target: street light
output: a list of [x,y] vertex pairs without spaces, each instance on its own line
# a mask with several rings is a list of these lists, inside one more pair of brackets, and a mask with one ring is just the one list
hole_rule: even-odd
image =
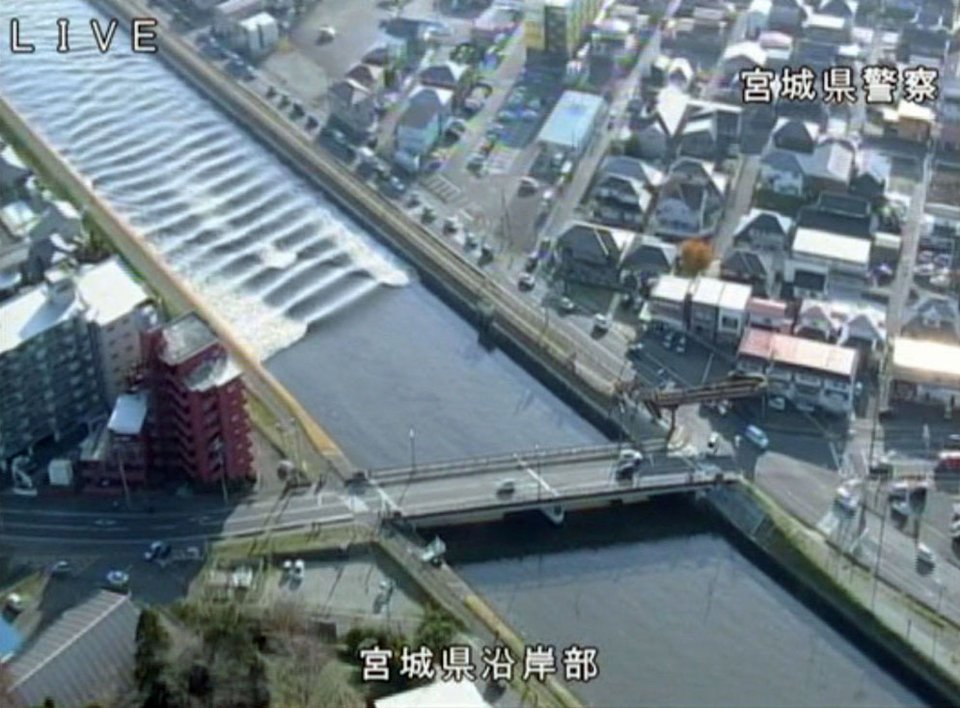
[[410,474],[408,475],[407,480],[397,506],[401,507],[416,470],[415,429],[411,426],[409,430],[409,440],[411,464]]

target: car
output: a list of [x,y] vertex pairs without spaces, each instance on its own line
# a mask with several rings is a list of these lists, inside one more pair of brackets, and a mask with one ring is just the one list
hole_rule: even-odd
[[51,565],[50,572],[52,576],[60,577],[68,575],[72,572],[72,564],[67,560],[60,560]]
[[524,272],[519,276],[518,283],[518,287],[522,290],[527,291],[533,289],[536,283],[536,278],[532,273]]
[[480,153],[475,153],[468,159],[466,167],[473,172],[480,172],[486,164],[486,156]]
[[354,472],[350,480],[352,483],[361,485],[369,482],[370,478],[368,470],[361,469]]
[[781,396],[770,396],[768,399],[768,404],[771,409],[777,411],[786,411],[786,400]]
[[507,478],[499,481],[496,486],[496,496],[510,496],[515,492],[516,486],[513,479]]
[[673,331],[668,331],[663,340],[663,347],[668,350],[672,349],[674,335]]
[[151,543],[147,551],[144,552],[144,560],[148,562],[167,558],[170,555],[172,548],[170,544],[162,541],[156,541]]
[[611,321],[609,316],[605,314],[599,313],[594,316],[593,323],[593,331],[599,334],[605,334],[611,328]]
[[337,37],[337,32],[336,28],[330,25],[321,25],[318,29],[317,43],[323,43],[332,41]]
[[432,222],[436,219],[436,213],[435,209],[429,206],[424,206],[421,212],[420,218],[423,223],[428,224]]
[[565,314],[569,314],[573,313],[576,309],[576,305],[574,301],[568,297],[562,297],[559,303],[559,308],[561,312]]
[[730,409],[730,402],[724,400],[717,403],[716,408],[717,414],[724,418],[729,413]]
[[951,450],[960,450],[960,434],[949,434],[944,442],[944,449]]
[[304,577],[305,573],[305,564],[304,560],[300,559],[296,559],[292,565],[292,570],[291,575],[294,580],[298,581],[302,581]]
[[421,204],[422,200],[420,194],[416,192],[411,192],[406,200],[406,206],[409,208],[415,208]]
[[744,432],[744,436],[757,447],[762,451],[768,450],[769,445],[769,439],[766,433],[760,428],[754,425],[748,425]]
[[933,261],[935,265],[941,268],[949,268],[952,264],[953,259],[951,254],[944,253],[940,253],[935,255]]
[[202,561],[204,556],[202,548],[198,546],[190,546],[185,549],[185,559],[192,561]]
[[933,251],[927,250],[920,250],[917,255],[917,263],[929,263],[934,261],[935,255]]
[[469,231],[464,231],[464,246],[467,250],[471,250],[475,248],[479,245],[479,241],[475,234]]
[[932,263],[920,263],[915,267],[914,272],[917,276],[924,277],[928,277],[932,276],[935,272],[936,268]]
[[636,342],[630,345],[629,345],[626,351],[628,357],[632,359],[636,359],[640,358],[644,349],[644,344],[640,342]]
[[905,518],[909,518],[912,514],[912,510],[907,500],[905,499],[897,498],[890,501],[890,507],[893,512]]
[[536,110],[527,108],[521,111],[520,116],[521,120],[525,122],[534,122],[538,120],[540,113]]
[[119,590],[126,590],[129,585],[130,577],[128,573],[120,570],[110,570],[106,575],[106,585],[112,589]]
[[530,194],[536,192],[539,188],[540,184],[536,179],[528,176],[521,178],[519,185],[519,194]]
[[681,335],[676,345],[675,351],[679,354],[684,354],[686,350],[686,336]]
[[706,447],[707,455],[713,457],[718,454],[720,442],[720,437],[718,433],[712,432],[708,439]]
[[24,610],[26,604],[23,597],[17,593],[11,593],[6,597],[5,604],[5,608],[10,612],[18,614]]
[[460,224],[459,220],[455,217],[450,216],[446,218],[443,223],[443,229],[444,233],[452,234],[457,233],[460,229]]
[[529,273],[535,272],[539,264],[539,254],[535,252],[528,255],[525,261],[524,266],[524,270]]
[[844,511],[851,514],[855,513],[858,509],[861,503],[861,495],[853,488],[845,484],[839,486],[836,490],[834,503]]
[[402,181],[399,177],[394,176],[390,178],[389,183],[390,187],[396,192],[402,194],[407,188],[406,183]]
[[931,549],[926,545],[922,543],[918,543],[916,550],[916,558],[918,565],[932,567],[936,565],[936,556],[932,549]]

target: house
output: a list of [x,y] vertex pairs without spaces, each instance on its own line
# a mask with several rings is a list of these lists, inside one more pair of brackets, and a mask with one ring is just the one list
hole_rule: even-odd
[[724,176],[714,171],[711,164],[689,158],[680,158],[672,164],[661,188],[652,218],[651,230],[658,235],[675,238],[712,237],[719,225],[723,210],[727,184]]
[[669,87],[681,92],[685,91],[691,84],[696,75],[688,59],[684,57],[671,57],[661,53],[651,64],[644,85],[655,89]]
[[383,67],[364,63],[357,63],[347,71],[344,78],[359,84],[376,97],[386,88],[385,83],[385,73]]
[[905,401],[942,405],[947,412],[952,412],[960,401],[960,344],[950,343],[901,336],[893,339],[891,346],[892,352],[887,372],[890,382],[891,399]]
[[133,689],[136,646],[136,632],[141,612],[127,595],[100,590],[78,605],[56,617],[26,650],[3,667],[9,672],[9,683],[5,686],[15,705],[38,706],[49,700],[58,706],[112,705],[117,697]]
[[891,174],[892,164],[890,157],[878,151],[872,150],[861,150],[857,156],[855,171],[850,184],[850,192],[855,195],[864,197],[876,206],[881,205],[885,200],[887,188]]
[[781,395],[796,403],[815,406],[835,414],[849,414],[853,408],[856,375],[860,359],[858,350],[761,329],[748,328],[741,340],[737,355],[737,368],[745,372],[762,373],[766,375],[769,393]]
[[608,156],[601,164],[591,192],[594,216],[600,221],[609,225],[639,228],[645,219],[654,195],[663,178],[662,173],[648,163],[627,156]]
[[714,160],[721,156],[717,130],[717,121],[716,114],[708,114],[687,120],[679,136],[677,150],[679,155],[692,157],[707,160]]
[[419,73],[419,80],[422,85],[449,90],[453,93],[453,100],[455,105],[461,105],[472,89],[472,78],[473,74],[466,65],[450,61],[432,65],[425,68]]
[[793,318],[788,304],[783,301],[751,297],[747,305],[747,327],[789,333],[793,323]]
[[689,318],[689,327],[692,332],[706,339],[733,342],[738,342],[746,324],[747,304],[751,295],[749,286],[700,275],[694,282],[690,291]]
[[621,275],[624,258],[629,251],[634,241],[634,234],[625,230],[610,228],[585,222],[575,222],[566,228],[556,241],[556,250],[559,260],[558,274],[567,281],[619,291],[623,286]]
[[778,119],[771,137],[772,145],[776,148],[789,151],[808,154],[813,152],[817,144],[820,133],[820,128],[816,123],[787,118]]
[[792,285],[794,297],[819,297],[825,294],[841,292],[855,296],[859,295],[867,280],[869,271],[871,244],[869,240],[799,226],[794,237],[790,256],[784,264],[784,282]]
[[633,247],[627,255],[623,263],[623,271],[634,278],[635,282],[640,283],[654,277],[658,277],[672,271],[677,260],[678,252],[677,246],[650,235],[641,235],[635,242]]
[[783,254],[790,242],[795,224],[790,217],[771,211],[753,208],[743,217],[738,225],[734,235],[734,242],[737,247],[749,246],[756,249],[777,254]]
[[724,85],[739,85],[741,71],[752,69],[759,67],[765,67],[767,58],[765,51],[757,41],[747,40],[730,44],[723,52],[720,60],[719,71]]
[[901,334],[910,337],[930,341],[960,344],[960,314],[955,300],[940,296],[927,296],[909,308],[905,316]]
[[797,226],[822,230],[843,235],[854,236],[865,239],[872,239],[877,230],[876,226],[877,220],[870,202],[866,199],[857,195],[827,192],[820,195],[814,204],[804,205],[797,214]]
[[852,21],[856,14],[859,3],[854,0],[822,0],[816,11],[822,15],[838,17]]
[[799,197],[827,191],[847,191],[852,174],[856,149],[849,140],[829,137],[820,140],[810,154],[799,153],[775,147],[767,151],[760,160],[759,183],[762,188],[781,195]]
[[654,110],[632,118],[631,124],[638,157],[650,159],[661,159],[672,149],[675,139],[678,134],[689,99],[687,95],[670,86],[660,90]]
[[893,135],[902,140],[918,143],[926,144],[930,141],[934,125],[936,121],[936,111],[931,107],[904,100],[900,100],[896,107],[886,107],[881,112],[885,132]]
[[723,258],[720,268],[720,275],[724,280],[743,283],[750,286],[755,296],[762,297],[770,297],[773,293],[776,271],[769,255],[746,249],[731,249]]
[[688,278],[670,275],[662,275],[652,289],[647,302],[648,314],[651,323],[658,327],[676,330],[685,330],[687,326],[688,297],[693,281]]
[[343,128],[357,135],[365,135],[370,133],[375,129],[377,122],[377,107],[374,93],[358,82],[351,79],[342,79],[331,85],[328,91],[328,98],[331,116]]
[[689,112],[686,120],[692,121],[709,116],[714,119],[716,138],[721,149],[727,149],[731,143],[740,143],[742,107],[714,101],[690,100],[689,105]]
[[800,28],[808,12],[802,0],[772,0],[767,23],[767,29],[779,31],[789,34],[795,34]]
[[818,13],[811,13],[804,22],[802,31],[804,37],[810,40],[830,44],[844,44],[850,42],[852,30],[852,18],[843,16]]
[[797,315],[793,332],[797,336],[825,342],[836,342],[839,335],[839,323],[834,320],[831,309],[831,305],[829,301],[811,298],[805,298],[801,302]]
[[443,132],[451,114],[453,94],[450,90],[421,86],[413,92],[404,111],[400,117],[395,129],[396,159],[401,166],[413,173],[420,169],[420,161],[436,144]]

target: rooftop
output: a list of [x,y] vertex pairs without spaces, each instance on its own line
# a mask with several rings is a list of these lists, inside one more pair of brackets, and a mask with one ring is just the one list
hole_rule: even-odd
[[670,275],[661,276],[652,290],[650,297],[652,298],[674,302],[683,302],[686,298],[692,282],[690,279],[678,276]]
[[773,362],[827,373],[845,377],[852,377],[856,371],[858,356],[857,350],[761,329],[749,328],[740,343],[738,355],[758,358]]
[[782,317],[786,315],[787,309],[787,304],[783,301],[751,297],[747,305],[747,311],[751,314],[770,317]]
[[120,318],[139,306],[148,302],[150,297],[144,288],[132,275],[115,255],[102,263],[82,270],[77,276],[76,281],[82,298],[87,307],[87,319],[100,325],[106,325]]
[[0,303],[0,354],[16,349],[25,342],[49,330],[82,312],[83,308],[81,301],[75,297],[69,300],[48,297],[48,290],[42,286],[37,286],[22,294]]
[[182,363],[199,352],[218,343],[218,338],[206,323],[195,313],[190,312],[167,324],[163,328],[163,337],[164,345],[162,357],[165,362],[170,365],[176,365]]
[[145,390],[134,393],[122,394],[118,396],[108,423],[109,431],[119,435],[139,435],[142,430],[147,412],[148,398]]
[[127,596],[102,590],[87,601],[63,614],[21,655],[8,664],[12,680],[11,692],[28,705],[40,705],[48,698],[62,706],[79,706],[101,701],[120,688],[127,688],[133,676],[136,629],[140,613]]
[[566,91],[560,98],[540,132],[538,138],[538,142],[544,142],[574,150],[580,150],[587,142],[605,103],[604,99],[598,95],[575,91]]
[[892,362],[895,368],[931,374],[937,376],[955,379],[960,378],[960,345],[949,344],[933,341],[903,337],[896,337],[893,342],[893,357]]
[[845,262],[858,265],[865,265],[869,263],[871,242],[865,239],[837,234],[812,228],[800,227],[795,234],[792,250],[794,255],[801,254]]

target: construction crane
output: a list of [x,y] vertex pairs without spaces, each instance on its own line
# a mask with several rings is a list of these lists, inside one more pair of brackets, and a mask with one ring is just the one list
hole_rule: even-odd
[[767,387],[766,375],[758,374],[747,374],[734,372],[725,380],[695,387],[666,389],[652,387],[640,379],[619,383],[616,388],[616,392],[619,397],[645,406],[655,418],[661,418],[663,410],[670,411],[670,425],[668,437],[674,433],[676,409],[680,406],[691,403],[715,403],[725,400],[749,398],[763,393]]

